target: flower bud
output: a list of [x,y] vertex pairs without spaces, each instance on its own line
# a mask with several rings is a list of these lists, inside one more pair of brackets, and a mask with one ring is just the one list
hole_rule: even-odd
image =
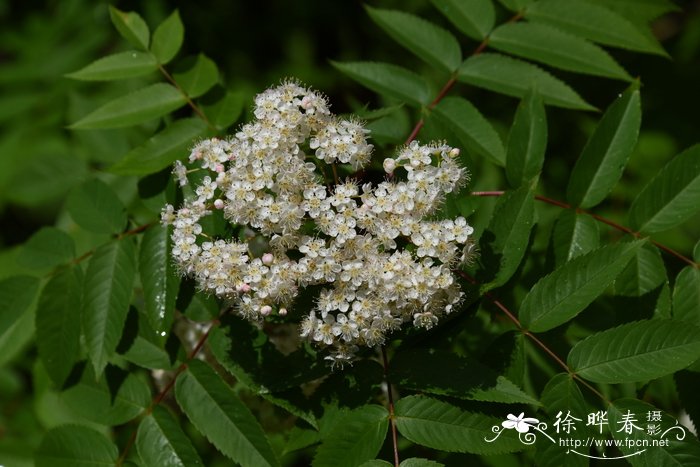
[[249,284],[245,283],[243,283],[236,286],[236,291],[239,293],[245,293],[249,292],[251,288]]
[[386,158],[383,162],[383,167],[385,171],[385,172],[390,174],[393,173],[396,167],[396,162],[394,159],[390,158]]

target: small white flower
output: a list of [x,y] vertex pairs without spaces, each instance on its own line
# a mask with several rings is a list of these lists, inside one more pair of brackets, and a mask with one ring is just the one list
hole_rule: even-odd
[[[345,179],[326,187],[331,168],[322,169],[324,164],[348,164],[357,170],[368,163],[374,146],[368,142],[368,132],[360,121],[331,115],[325,98],[291,80],[262,92],[255,99],[255,120],[242,126],[234,136],[224,140],[215,138],[199,141],[192,150],[189,160],[201,174],[188,181],[188,168],[176,161],[173,173],[181,185],[192,183],[182,207],[166,206],[161,215],[162,223],[172,225],[173,257],[181,273],[194,277],[200,288],[235,303],[238,314],[251,321],[260,322],[275,311],[283,318],[301,289],[311,286],[322,286],[315,307],[301,323],[300,335],[328,349],[334,367],[351,361],[359,345],[371,347],[383,344],[389,334],[405,323],[428,329],[437,325],[441,317],[457,308],[463,296],[450,269],[462,251],[462,261],[473,257],[472,228],[465,219],[429,221],[446,195],[458,188],[468,176],[457,162],[458,150],[441,143],[421,144],[416,140],[400,150],[397,156],[383,161],[384,170],[391,174],[400,166],[406,170],[406,180],[387,180],[375,186]],[[237,238],[221,238],[221,232],[204,232],[202,219],[214,211],[236,227]]]

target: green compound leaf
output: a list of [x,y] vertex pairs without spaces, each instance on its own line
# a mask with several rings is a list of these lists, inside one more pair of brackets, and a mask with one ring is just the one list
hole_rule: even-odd
[[579,387],[575,380],[567,373],[561,373],[554,376],[546,385],[541,396],[541,400],[545,409],[549,415],[554,416],[560,411],[569,411],[574,415],[588,413],[587,405]]
[[179,342],[173,337],[165,338],[150,326],[146,317],[131,306],[127,319],[129,335],[122,338],[118,347],[117,351],[124,359],[141,367],[153,370],[171,370],[177,366],[180,347]]
[[680,11],[680,7],[672,2],[672,0],[587,0],[588,2],[597,4],[616,12],[626,18],[643,27],[647,27],[649,22],[668,12],[675,11]]
[[121,232],[125,226],[127,219],[126,210],[123,204],[110,187],[98,179],[91,179],[75,189],[70,193],[67,202],[67,209],[74,221],[81,227],[92,232],[110,234],[115,234]]
[[300,385],[326,375],[329,369],[321,359],[304,348],[299,349],[286,356],[278,351],[265,334],[242,319],[228,315],[221,318],[222,325],[211,332],[208,342],[211,350],[217,361],[240,382],[256,393],[270,402],[299,417],[316,428],[317,424],[315,415],[311,410],[314,404],[300,391]]
[[[614,441],[620,442],[619,449],[633,467],[643,467],[666,466],[682,467],[696,465],[700,465],[700,444],[687,428],[678,424],[676,418],[660,410],[656,407],[636,399],[626,398],[616,400],[608,406],[608,425]],[[661,421],[647,422],[648,415],[654,412],[660,413]],[[658,425],[659,433],[653,436],[647,432],[648,424]],[[655,444],[661,440],[666,440],[664,444]],[[634,454],[643,450],[643,454]],[[629,433],[624,427],[629,426]],[[646,448],[637,446],[650,446]]]
[[471,0],[467,1],[453,0],[431,0],[431,3],[456,27],[463,33],[475,40],[483,40],[489,32],[493,29],[495,22],[495,9],[491,0]]
[[145,75],[157,70],[158,66],[154,57],[148,53],[136,51],[126,51],[101,58],[93,62],[81,69],[65,76],[73,79],[87,81],[105,81],[125,79]]
[[0,339],[4,337],[6,332],[20,319],[34,301],[39,289],[39,280],[33,276],[13,276],[0,281]]
[[205,55],[200,53],[193,61],[188,62],[189,66],[185,71],[173,73],[174,79],[190,98],[195,98],[204,94],[218,82],[219,76],[219,72],[215,63]]
[[629,214],[630,227],[640,232],[653,233],[669,229],[682,223],[691,217],[700,210],[700,145],[695,145],[674,157],[644,188],[633,202]]
[[659,251],[655,246],[648,244],[638,250],[626,267],[615,280],[614,285],[614,291],[616,295],[638,297],[652,291],[668,281],[663,260]]
[[686,321],[700,327],[700,270],[689,265],[679,273],[676,279],[673,290],[673,317],[675,320]]
[[119,454],[117,446],[102,434],[94,429],[79,425],[61,425],[47,432],[35,453],[34,461],[36,467],[100,467],[115,465]]
[[500,166],[505,166],[505,152],[501,139],[486,118],[466,99],[459,97],[447,97],[436,105],[431,114],[454,131],[467,150],[487,158],[494,163]]
[[555,221],[553,229],[551,242],[554,255],[555,265],[558,269],[565,263],[575,258],[598,248],[600,241],[600,232],[598,223],[593,217],[583,214],[579,214],[573,209],[567,209],[560,212]]
[[523,99],[518,107],[512,127],[509,134],[506,152],[506,174],[509,182],[515,189],[522,185],[527,185],[538,177],[543,165],[547,141],[547,121],[544,106],[540,96],[534,88]]
[[373,459],[368,461],[361,464],[360,463],[360,467],[391,467],[394,465],[386,461],[377,459]]
[[31,269],[42,269],[51,268],[70,261],[75,257],[75,247],[73,239],[63,231],[54,227],[43,227],[33,235],[23,246],[18,256],[17,261],[20,266]]
[[602,294],[624,268],[645,241],[641,240],[630,243],[623,243],[605,246],[572,260],[537,282],[523,300],[520,311],[520,320],[525,328],[535,332],[543,332],[554,328],[571,320]]
[[448,403],[423,396],[408,396],[397,401],[395,410],[397,430],[406,438],[414,443],[434,449],[452,452],[465,452],[482,455],[496,454],[520,451],[526,448],[517,438],[515,430],[503,430],[496,440],[487,442],[495,437],[492,427],[500,427],[503,420],[479,413],[466,412]]
[[354,80],[373,91],[417,106],[426,105],[430,102],[429,88],[425,80],[419,75],[402,67],[386,63],[372,62],[331,62],[334,67]]
[[[562,373],[554,376],[547,384],[542,392],[541,398],[544,408],[552,421],[560,411],[564,414],[571,413],[574,417],[583,418],[581,415],[591,413],[577,384],[569,374]],[[535,455],[535,464],[539,467],[588,467],[587,459],[571,453],[546,439],[538,437]],[[576,426],[576,438],[583,438],[591,434],[588,427],[579,422]]]
[[222,130],[227,128],[237,121],[244,109],[245,97],[242,92],[236,92],[224,91],[225,94],[211,103],[203,103],[202,110],[212,124],[218,129]]
[[564,2],[557,0],[540,0],[529,6],[525,11],[525,18],[536,23],[544,23],[576,35],[602,44],[640,52],[668,56],[660,44],[650,35],[645,33],[621,15],[607,8],[580,0],[568,0]]
[[399,351],[391,361],[390,370],[390,380],[404,388],[437,395],[444,395],[469,400],[503,403],[513,403],[539,405],[538,401],[522,391],[519,387],[503,376],[499,376],[496,372],[474,359],[458,357],[451,352],[419,348],[415,349]]
[[85,276],[83,287],[82,322],[90,357],[95,370],[95,374],[99,378],[109,358],[113,355],[121,337],[129,307],[136,271],[134,242],[129,238],[108,243],[98,248],[90,259]]
[[182,45],[184,37],[184,28],[178,10],[174,10],[172,14],[162,22],[156,29],[153,36],[153,41],[151,45],[151,52],[160,64],[166,64],[176,56]]
[[313,467],[352,467],[360,465],[364,462],[375,458],[384,442],[389,424],[389,414],[384,407],[376,405],[366,405],[341,414],[333,427],[324,437],[322,444],[318,449],[312,464]]
[[523,10],[526,6],[534,2],[536,0],[499,0],[500,3],[508,9],[515,12],[519,12]]
[[451,33],[436,25],[417,16],[399,11],[379,9],[366,6],[367,11],[372,20],[401,45],[432,66],[450,73],[458,68],[462,59],[461,49],[457,40]]
[[420,458],[409,458],[401,462],[399,467],[439,467],[444,466],[444,464],[434,461],[426,459]]
[[229,386],[205,363],[195,360],[188,364],[188,369],[177,379],[175,390],[177,402],[198,430],[221,452],[244,467],[259,467],[279,465],[274,453],[261,427],[246,405],[240,400]]
[[150,36],[150,32],[148,26],[140,15],[134,12],[124,12],[110,5],[109,9],[111,21],[122,36],[133,45],[143,50],[148,50]]
[[532,89],[536,89],[546,104],[559,107],[583,110],[596,110],[566,84],[546,71],[533,64],[503,55],[494,53],[482,53],[466,59],[458,71],[458,80],[465,83],[510,96],[522,98]]
[[122,175],[145,175],[155,173],[169,166],[177,160],[183,159],[188,155],[188,151],[194,141],[206,134],[207,126],[201,119],[192,117],[178,120],[147,140],[144,144],[131,150],[118,162],[110,168],[110,172]]
[[482,257],[486,265],[484,270],[476,278],[483,283],[482,292],[505,284],[516,271],[525,254],[534,220],[534,201],[533,192],[525,186],[516,190],[508,192],[499,198],[489,225],[478,240]]
[[631,80],[629,74],[604,50],[586,40],[543,24],[523,23],[507,23],[495,29],[490,36],[489,45],[498,50],[549,65],[556,68],[586,74],[619,79],[627,81]]
[[629,157],[636,144],[641,123],[641,112],[640,97],[637,83],[635,83],[609,107],[585,146],[572,171],[567,188],[567,198],[572,205],[587,208],[593,207],[605,199],[620,178]]
[[81,288],[82,279],[79,268],[67,268],[55,274],[45,286],[41,294],[35,317],[37,344],[39,356],[47,372],[51,378],[59,387],[63,384],[70,373],[80,354],[80,310]]
[[136,446],[141,459],[145,465],[164,467],[181,467],[204,466],[203,462],[194,448],[190,440],[182,430],[179,424],[167,409],[161,406],[155,406],[151,414],[144,418],[139,425],[136,440]]
[[670,374],[688,366],[700,357],[700,328],[685,322],[658,319],[633,322],[594,334],[574,346],[567,359],[568,365],[581,377],[594,382],[603,383],[621,383],[646,381]]
[[302,348],[287,355],[281,353],[264,333],[254,326],[239,317],[228,315],[221,318],[221,326],[211,331],[208,342],[210,349],[220,364],[240,381],[251,389],[260,393],[284,391],[328,374],[329,368],[323,360]]
[[103,425],[111,426],[124,424],[141,414],[149,405],[151,401],[151,395],[148,385],[135,375],[112,365],[107,366],[103,377],[97,380],[95,373],[90,366],[86,364],[80,381],[61,393],[60,398],[74,413],[87,420]]
[[163,116],[187,104],[185,96],[173,86],[163,83],[156,83],[110,101],[70,126],[73,129],[91,129],[116,128],[134,125]]
[[283,453],[285,454],[309,447],[320,442],[321,440],[320,432],[315,429],[302,428],[298,426],[295,426],[289,431]]
[[151,325],[158,335],[163,336],[169,331],[174,318],[175,305],[180,281],[170,254],[172,243],[170,238],[169,229],[162,226],[157,225],[148,229],[144,235],[141,243],[139,255],[139,271],[144,294],[145,312]]

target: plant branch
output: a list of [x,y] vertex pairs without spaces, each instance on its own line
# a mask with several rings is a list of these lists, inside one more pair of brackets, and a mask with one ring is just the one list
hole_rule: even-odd
[[[607,404],[611,403],[604,395],[593,386],[573,372],[565,362],[541,340],[531,332],[523,327],[519,320],[512,311],[511,311],[499,300],[489,292],[487,292],[483,295],[490,300],[493,304],[509,318],[518,329],[522,333],[529,338],[539,347],[545,352],[573,378],[593,392]],[[462,270],[457,269],[453,271],[475,286],[480,284],[477,280]]]
[[400,462],[398,449],[397,432],[395,418],[394,404],[391,383],[388,376],[388,360],[385,346],[382,346],[381,348],[384,377],[387,387],[387,393],[389,409],[389,416],[391,428],[393,448],[394,458],[394,467],[399,467]]
[[[427,107],[428,110],[432,110],[447,94],[456,83],[456,77],[453,75],[442,88],[438,94],[433,100]],[[406,146],[410,143],[415,139],[425,123],[424,119],[422,117],[416,124],[413,129],[409,136],[405,142]]]
[[[575,211],[580,214],[588,215],[596,220],[624,233],[628,234],[640,239],[645,238],[649,240],[653,245],[682,261],[695,268],[700,268],[700,264],[669,247],[639,233],[629,228],[604,217],[581,208],[575,208]],[[567,203],[553,199],[540,195],[535,195],[535,199],[542,202],[565,209],[573,209],[573,207]],[[498,197],[503,195],[505,191],[475,191],[470,195],[484,197]]]
[[[181,363],[175,371],[173,376],[169,383],[155,396],[148,407],[144,411],[142,415],[146,416],[152,413],[153,409],[164,399],[174,386],[178,377],[187,369],[187,364],[196,357],[206,342],[212,329],[220,323],[218,319],[214,319],[210,324],[209,328],[202,335],[190,353],[185,361]],[[136,439],[137,429],[134,429],[131,434],[124,449],[116,463],[116,467],[121,467],[126,459],[127,456]]]
[[218,133],[218,129],[212,124],[208,118],[204,113],[190,97],[185,91],[176,81],[169,72],[165,69],[163,65],[159,64],[158,66],[159,70],[166,80],[172,84],[184,97],[189,107],[194,111],[197,116],[201,118],[210,129],[216,133]]
[[[456,83],[457,79],[456,80],[457,71],[454,71],[450,77],[450,78],[441,89],[435,98],[427,106],[425,110],[432,110],[449,92]],[[407,145],[417,138],[416,137],[425,124],[424,118],[420,118],[413,128],[409,136],[404,144]],[[489,41],[489,36],[486,36],[471,53],[468,58],[475,56],[483,52],[488,47]],[[523,17],[522,13],[518,13],[506,21],[509,23],[516,22]]]
[[[156,223],[154,222],[150,222],[145,224],[144,224],[123,232],[116,236],[116,240],[122,240],[122,239],[132,235],[135,235],[142,232],[150,227]],[[86,252],[77,258],[73,259],[69,264],[76,265],[80,263],[88,258],[94,254],[95,248]]]

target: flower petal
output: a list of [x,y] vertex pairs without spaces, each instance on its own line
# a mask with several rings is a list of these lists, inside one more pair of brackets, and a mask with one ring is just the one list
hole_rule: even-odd
[[507,429],[511,429],[515,428],[518,422],[510,420],[508,420],[502,422],[502,426]]

